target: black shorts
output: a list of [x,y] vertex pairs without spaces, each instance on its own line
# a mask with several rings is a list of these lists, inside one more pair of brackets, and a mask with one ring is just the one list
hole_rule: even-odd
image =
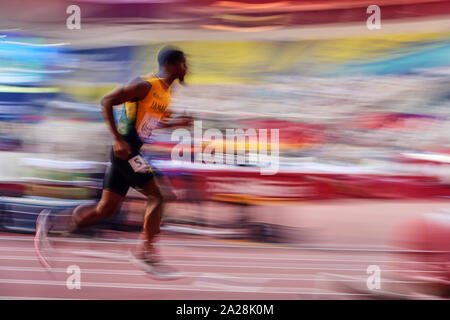
[[106,171],[103,184],[103,189],[111,191],[121,195],[124,197],[127,193],[130,186],[134,188],[142,188],[146,183],[154,178],[154,175],[149,166],[147,170],[144,166],[140,171],[135,171],[128,160],[133,159],[140,166],[143,158],[137,159],[135,158],[139,156],[143,156],[139,153],[134,153],[126,160],[115,157],[113,150],[111,150],[111,164]]

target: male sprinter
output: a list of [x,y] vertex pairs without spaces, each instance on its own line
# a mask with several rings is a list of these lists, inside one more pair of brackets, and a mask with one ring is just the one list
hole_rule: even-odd
[[[79,229],[91,226],[101,219],[111,217],[119,208],[130,186],[141,192],[149,198],[144,218],[142,237],[144,241],[132,255],[132,261],[140,268],[159,278],[168,278],[175,273],[173,269],[162,264],[154,246],[155,235],[159,233],[160,227],[163,197],[155,181],[151,168],[141,155],[140,150],[145,140],[149,138],[154,128],[171,126],[176,124],[164,123],[167,108],[170,102],[171,92],[170,87],[177,78],[181,84],[187,71],[186,59],[183,52],[174,48],[168,47],[161,50],[158,55],[159,69],[158,73],[139,77],[128,84],[113,91],[101,99],[102,113],[114,140],[111,156],[111,164],[105,175],[102,195],[100,201],[94,205],[81,205],[73,210],[69,230],[73,232]],[[115,122],[112,107],[121,104],[125,106],[117,128]],[[41,230],[36,238],[47,234]]]

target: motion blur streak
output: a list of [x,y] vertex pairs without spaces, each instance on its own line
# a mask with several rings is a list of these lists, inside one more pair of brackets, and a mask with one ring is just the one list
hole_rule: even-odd
[[[0,298],[175,299],[374,299],[387,297],[449,299],[450,283],[450,0],[370,1],[361,0],[281,1],[248,0],[244,1],[184,0],[127,1],[99,0],[76,1],[80,9],[80,29],[68,30],[66,22],[71,1],[1,1],[0,11]],[[192,159],[171,160],[171,152],[178,142],[171,140],[173,129],[156,130],[141,152],[152,165],[170,202],[165,209],[159,246],[168,263],[185,272],[186,278],[169,282],[156,281],[128,263],[125,252],[136,242],[142,226],[145,202],[139,193],[131,189],[118,214],[76,238],[58,238],[53,278],[41,267],[32,247],[37,214],[44,209],[59,214],[99,198],[112,141],[98,104],[104,95],[137,76],[157,71],[156,53],[168,43],[184,50],[189,68],[184,85],[174,84],[171,116],[202,122],[204,132],[250,131],[279,130],[279,171],[273,175],[261,175],[264,160],[255,164],[248,161],[258,151],[271,148],[267,141],[234,140],[198,139],[193,124],[181,127],[191,134]],[[64,285],[68,265],[80,266],[83,290],[68,290]],[[379,5],[381,12],[381,29],[369,30],[366,25],[368,5]],[[217,163],[195,162],[193,158],[207,150],[233,161]],[[370,289],[367,285],[370,270],[381,269],[381,289]],[[124,107],[116,106],[116,120]]]

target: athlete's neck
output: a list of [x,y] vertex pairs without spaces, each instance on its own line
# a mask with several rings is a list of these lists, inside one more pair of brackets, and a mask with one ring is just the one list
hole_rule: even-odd
[[163,80],[168,87],[170,87],[171,86],[173,82],[176,78],[167,74],[166,70],[162,69],[160,69],[156,75],[158,78]]

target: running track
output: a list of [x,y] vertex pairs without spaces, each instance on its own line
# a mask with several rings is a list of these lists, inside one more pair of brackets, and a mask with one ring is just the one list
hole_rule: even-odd
[[[50,275],[39,263],[34,253],[31,236],[0,234],[0,250],[2,258],[0,265],[0,299],[148,299],[152,300],[185,299],[350,299],[368,298],[363,294],[344,292],[333,285],[336,280],[354,283],[359,286],[364,285],[367,279],[366,270],[368,266],[375,264],[388,272],[390,261],[386,253],[377,250],[359,251],[325,248],[318,250],[311,248],[300,249],[228,242],[162,238],[160,245],[167,262],[185,273],[186,278],[169,281],[164,281],[152,279],[129,263],[126,255],[132,241],[128,243],[108,242],[98,240],[72,239],[58,245],[60,251],[54,257],[54,272]],[[68,290],[65,280],[70,276],[65,272],[70,265],[78,265],[81,270],[81,289]]]
[[[0,299],[129,299],[166,300],[177,299],[188,300],[229,299],[261,300],[268,299],[365,299],[371,297],[370,293],[351,291],[340,285],[346,283],[366,290],[367,270],[368,265],[378,265],[385,275],[397,271],[399,263],[388,247],[358,242],[344,245],[311,244],[305,243],[298,247],[217,240],[207,238],[163,234],[159,243],[162,254],[168,264],[184,272],[186,277],[177,280],[165,281],[153,279],[128,262],[127,252],[136,242],[134,237],[112,241],[97,239],[63,239],[57,243],[58,252],[54,257],[54,271],[51,275],[40,264],[34,252],[32,235],[0,233]],[[70,265],[78,265],[81,270],[81,289],[69,290],[65,284],[69,275],[65,272]],[[385,287],[394,283],[398,286],[407,286],[412,283],[384,278],[382,283]],[[403,261],[408,270],[414,271],[415,262]],[[361,228],[355,229],[350,223],[347,231],[362,232]],[[342,229],[339,225],[330,223],[331,217],[327,225]],[[377,210],[381,214],[393,214],[388,212]],[[375,224],[369,226],[372,230]],[[357,222],[356,216],[353,223]]]

